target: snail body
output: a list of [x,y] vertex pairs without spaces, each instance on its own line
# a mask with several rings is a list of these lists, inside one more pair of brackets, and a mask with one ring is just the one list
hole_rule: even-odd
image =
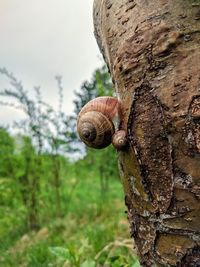
[[115,128],[114,124],[118,117],[120,107],[119,102],[116,98],[112,97],[107,97],[99,97],[90,101],[83,107],[78,116],[77,124],[77,128],[80,138],[86,145],[90,147],[99,149],[104,148],[111,144],[112,140],[112,136],[113,136],[115,132]]

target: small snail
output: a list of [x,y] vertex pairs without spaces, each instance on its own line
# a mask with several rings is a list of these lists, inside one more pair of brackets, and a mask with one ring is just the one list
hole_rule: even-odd
[[124,130],[120,130],[116,132],[112,137],[112,143],[114,147],[118,150],[123,150],[127,145],[127,141],[128,143],[126,136],[126,132]]
[[82,141],[88,146],[94,148],[100,149],[105,147],[111,144],[113,136],[115,132],[115,128],[114,124],[119,119],[120,107],[119,101],[113,97],[108,97],[99,97],[90,101],[83,107],[78,116],[77,127],[78,133]]

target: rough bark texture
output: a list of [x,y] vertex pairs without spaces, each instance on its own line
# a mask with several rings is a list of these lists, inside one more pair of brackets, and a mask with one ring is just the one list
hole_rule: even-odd
[[199,184],[200,178],[200,0],[193,1],[187,0],[96,0],[94,4],[94,14],[95,34],[100,48],[108,65],[115,87],[117,95],[121,102],[122,108],[122,114],[120,128],[127,131],[129,146],[126,151],[118,153],[119,157],[119,165],[125,192],[125,200],[128,210],[128,215],[131,227],[131,234],[135,241],[143,266],[200,266],[200,204],[199,200],[200,194]]

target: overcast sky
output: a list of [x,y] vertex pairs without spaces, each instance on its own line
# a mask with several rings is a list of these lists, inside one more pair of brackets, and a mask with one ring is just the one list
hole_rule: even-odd
[[[54,77],[58,74],[63,76],[65,102],[64,104],[66,113],[72,112],[73,106],[72,101],[74,96],[73,91],[79,89],[82,82],[90,78],[94,69],[102,65],[102,63],[99,58],[100,54],[93,33],[92,10],[93,0],[0,0],[0,29],[1,43],[0,48],[0,68],[5,67],[11,72],[13,72],[18,79],[21,80],[25,88],[33,94],[33,86],[41,86],[41,90],[45,100],[51,104],[55,104],[57,100],[57,89]],[[18,111],[0,106],[0,122],[10,122],[14,119],[21,118],[22,114]],[[4,88],[6,84],[6,80],[0,75],[0,90]]]

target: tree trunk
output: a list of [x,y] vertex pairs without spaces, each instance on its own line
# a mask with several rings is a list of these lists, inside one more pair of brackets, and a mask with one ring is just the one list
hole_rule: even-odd
[[199,198],[200,194],[199,186],[200,174],[200,0],[96,0],[94,4],[94,15],[95,33],[97,41],[109,68],[122,109],[120,128],[127,131],[129,146],[126,151],[118,153],[120,171],[125,193],[125,200],[128,210],[128,215],[131,227],[131,234],[138,248],[142,266],[200,266],[200,208]]

